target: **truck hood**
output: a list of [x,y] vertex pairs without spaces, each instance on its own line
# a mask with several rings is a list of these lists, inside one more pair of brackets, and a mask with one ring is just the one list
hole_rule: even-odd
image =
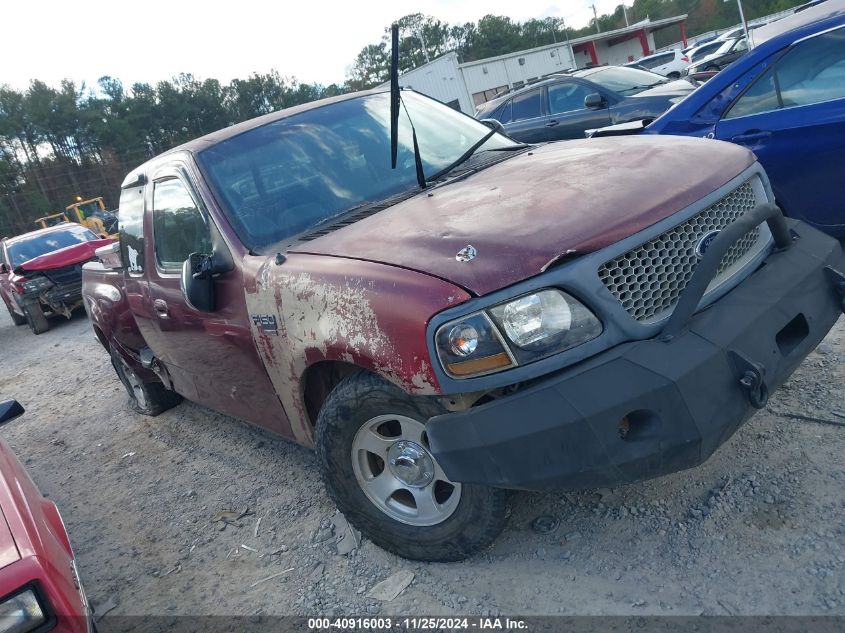
[[[294,246],[289,251],[368,260],[419,271],[447,280],[482,296],[540,273],[559,258],[592,252],[621,240],[681,210],[727,182],[755,162],[751,152],[736,145],[709,140],[682,137],[636,136],[550,143],[483,170],[467,178],[432,189],[371,216],[320,237]],[[475,248],[476,257],[470,261],[458,261],[457,253],[469,245]]]
[[98,239],[69,246],[37,257],[20,264],[15,270],[30,271],[47,270],[61,268],[88,261],[95,257],[95,252],[97,248],[114,243],[112,239]]

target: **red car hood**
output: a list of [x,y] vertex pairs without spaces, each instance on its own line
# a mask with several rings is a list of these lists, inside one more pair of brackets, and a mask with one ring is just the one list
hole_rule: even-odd
[[94,253],[96,249],[114,242],[110,239],[100,239],[91,241],[83,242],[54,251],[50,252],[27,261],[16,268],[27,271],[47,270],[61,268],[88,261],[95,257]]
[[[481,296],[542,272],[548,264],[565,253],[586,254],[616,242],[679,211],[726,183],[755,162],[753,154],[737,145],[687,137],[631,136],[548,144],[484,170],[464,180],[431,190],[315,240],[296,245],[291,251],[370,260],[424,272],[452,282]],[[478,251],[475,260],[458,262],[455,254],[469,244]]]
[[9,527],[6,521],[5,516],[2,511],[2,506],[0,506],[0,569],[20,559],[20,555]]

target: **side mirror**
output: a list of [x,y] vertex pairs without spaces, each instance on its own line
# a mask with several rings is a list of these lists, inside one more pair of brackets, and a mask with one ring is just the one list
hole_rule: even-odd
[[603,96],[598,93],[590,93],[585,97],[584,102],[585,108],[590,109],[599,109],[605,106],[606,102]]
[[101,261],[106,268],[115,269],[123,268],[123,264],[121,255],[119,242],[115,241],[111,244],[100,247],[95,250],[95,254]]
[[202,312],[213,312],[215,308],[215,298],[213,272],[214,274],[213,255],[198,253],[192,253],[187,260],[183,263],[180,286],[183,295],[190,306]]
[[480,118],[480,122],[485,125],[491,129],[495,130],[500,133],[505,134],[505,129],[501,122],[495,119],[489,118],[481,119]]
[[15,400],[5,400],[0,403],[0,424],[2,424],[12,420],[18,417],[24,413],[24,408]]

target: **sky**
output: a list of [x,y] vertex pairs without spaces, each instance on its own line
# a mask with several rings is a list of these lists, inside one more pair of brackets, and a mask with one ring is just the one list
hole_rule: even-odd
[[[121,79],[126,87],[135,82],[156,82],[186,71],[201,79],[214,78],[224,82],[273,69],[306,83],[342,83],[349,67],[365,44],[378,42],[389,23],[407,14],[420,12],[450,23],[476,22],[486,14],[506,15],[517,21],[554,16],[563,18],[573,29],[585,26],[592,17],[591,0],[498,0],[358,0],[277,0],[273,3],[254,0],[205,0],[144,0],[138,3],[124,0],[78,0],[72,3],[55,0],[6,0],[2,11],[4,24],[4,58],[0,68],[0,83],[24,90],[35,77],[55,86],[65,77],[94,87],[98,78],[106,74]],[[594,0],[599,14],[611,13],[620,0]]]

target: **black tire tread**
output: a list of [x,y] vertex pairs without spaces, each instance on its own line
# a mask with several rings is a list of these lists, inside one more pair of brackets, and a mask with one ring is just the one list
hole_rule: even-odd
[[39,335],[48,331],[49,329],[49,322],[40,305],[35,305],[30,307],[24,308],[24,310],[26,321],[34,335]]
[[127,392],[130,408],[137,413],[153,417],[157,416],[181,403],[182,398],[179,394],[167,389],[161,382],[151,382],[143,383],[147,403],[146,407],[141,407],[134,395],[127,379],[117,350],[112,346],[110,351],[112,365],[117,375]]
[[8,310],[11,318],[15,326],[19,326],[27,324],[27,320],[25,316],[21,316],[14,311],[10,305],[6,304]]

